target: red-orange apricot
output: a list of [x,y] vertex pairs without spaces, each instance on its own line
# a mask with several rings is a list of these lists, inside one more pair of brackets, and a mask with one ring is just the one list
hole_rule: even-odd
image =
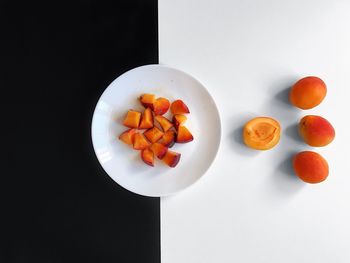
[[320,116],[312,115],[307,115],[300,120],[299,127],[299,132],[304,141],[309,145],[314,147],[318,147],[325,146],[332,142],[335,137],[335,131],[332,125],[324,118]]
[[323,181],[327,178],[329,173],[329,169],[327,161],[319,154],[315,152],[311,151],[304,151],[295,155],[293,161],[293,167],[296,174],[299,178],[305,182],[314,184],[315,183],[319,183]]
[[311,76],[300,79],[295,83],[291,89],[289,96],[290,102],[295,106],[302,109],[310,109],[320,104],[325,97],[327,92],[327,87],[323,80],[317,77]]

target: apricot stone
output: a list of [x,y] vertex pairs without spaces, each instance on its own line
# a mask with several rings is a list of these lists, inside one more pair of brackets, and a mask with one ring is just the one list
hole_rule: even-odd
[[315,152],[309,151],[304,151],[295,155],[293,161],[293,167],[296,174],[299,178],[305,182],[313,184],[322,182],[327,178],[329,173],[329,169],[327,161],[319,154]]
[[299,127],[299,132],[304,141],[309,145],[314,147],[318,147],[325,146],[332,142],[335,137],[335,131],[333,127],[328,120],[320,116],[312,115],[307,115],[300,120]]
[[289,96],[290,102],[295,106],[302,109],[310,109],[320,104],[325,97],[327,92],[327,88],[325,83],[319,77],[310,76],[301,79],[295,83],[291,89]]
[[243,131],[243,140],[246,145],[251,148],[258,150],[267,150],[273,148],[279,141],[281,128],[279,122],[272,118],[268,117],[256,117],[245,124]]

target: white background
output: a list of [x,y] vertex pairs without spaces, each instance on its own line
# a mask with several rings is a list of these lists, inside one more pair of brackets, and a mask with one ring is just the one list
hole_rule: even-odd
[[[203,263],[208,262],[271,263],[350,262],[350,125],[350,1],[330,0],[287,1],[275,0],[216,1],[202,0],[159,0],[159,27],[160,63],[176,67],[191,74],[202,82],[212,95],[220,111],[223,131],[220,149],[213,165],[204,177],[195,185],[175,196],[161,199],[162,263]],[[308,186],[293,176],[289,160],[296,151],[312,149],[299,141],[295,128],[300,117],[307,114],[319,114],[329,119],[336,129],[336,139],[330,146],[314,149],[328,160],[331,174],[325,183]],[[266,115],[277,118],[284,129],[279,146],[267,152],[255,152],[242,145],[240,135],[242,126],[251,116]],[[328,94],[322,104],[315,109],[304,111],[291,107],[286,100],[288,89],[297,79],[307,75],[315,75],[324,79],[328,86]]]

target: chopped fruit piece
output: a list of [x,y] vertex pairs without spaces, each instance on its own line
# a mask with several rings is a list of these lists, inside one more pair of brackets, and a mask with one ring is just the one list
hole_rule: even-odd
[[304,117],[300,120],[299,127],[299,132],[301,136],[307,144],[314,147],[318,147],[325,146],[332,142],[335,136],[335,131],[332,125],[324,118],[320,116],[309,115]]
[[153,104],[153,110],[156,116],[157,115],[161,115],[165,114],[168,110],[170,106],[170,101],[164,98],[158,98],[158,100],[157,98]]
[[139,126],[139,129],[148,129],[153,127],[153,117],[152,112],[150,108],[146,108],[142,116],[141,122]]
[[326,85],[320,78],[316,77],[309,76],[301,79],[295,83],[291,89],[289,96],[290,102],[295,106],[302,109],[310,109],[320,104],[325,97],[327,92],[327,88]]
[[267,150],[272,148],[279,142],[280,136],[280,129],[281,131],[280,125],[277,121],[271,118],[267,117],[258,117],[251,120],[245,124],[243,131],[243,139],[245,144],[249,147],[258,150]]
[[151,166],[154,166],[154,155],[152,151],[148,148],[146,148],[141,151],[141,159],[147,164]]
[[168,166],[173,168],[174,167],[177,165],[181,157],[181,154],[179,153],[168,150],[165,155],[163,159],[164,163],[166,163]]
[[173,123],[176,129],[178,129],[178,127],[184,123],[187,119],[187,117],[186,116],[181,114],[176,114],[178,115],[174,115],[172,121],[173,119]]
[[165,155],[168,149],[168,148],[163,145],[164,144],[158,143],[153,143],[151,147],[150,148],[157,157],[157,158],[162,159]]
[[161,130],[156,127],[154,127],[144,132],[144,134],[149,141],[153,143],[157,142],[163,135],[164,134]]
[[121,135],[120,133],[119,139],[125,143],[129,145],[132,145],[133,143],[134,134],[136,133],[136,129],[130,129],[126,131],[124,131]]
[[123,126],[124,125],[130,128],[138,128],[140,121],[141,117],[141,113],[137,111],[131,110],[129,110],[123,122]]
[[189,130],[184,126],[179,126],[178,128],[176,142],[179,143],[185,143],[189,142],[193,140],[193,137]]
[[168,130],[163,136],[161,141],[160,142],[160,143],[169,148],[173,146],[175,142],[175,135],[176,137],[175,131],[171,130]]
[[133,148],[136,150],[142,150],[150,146],[150,142],[148,141],[147,140],[144,135],[139,133],[135,133],[134,137]]
[[175,100],[171,105],[170,109],[171,109],[172,114],[176,115],[177,114],[183,114],[190,113],[189,109],[188,108],[185,103],[181,100]]
[[155,118],[162,128],[164,132],[168,131],[169,129],[173,127],[173,124],[166,118],[160,115],[156,115],[158,116],[155,116]]
[[294,156],[293,163],[293,167],[296,174],[299,178],[305,182],[314,184],[315,183],[319,183],[323,181],[327,178],[329,173],[329,169],[327,161],[319,154],[315,152],[309,151],[305,151],[299,153]]
[[155,101],[155,95],[151,94],[144,94],[139,98],[142,105],[146,108],[151,108],[152,111],[153,109],[153,104]]

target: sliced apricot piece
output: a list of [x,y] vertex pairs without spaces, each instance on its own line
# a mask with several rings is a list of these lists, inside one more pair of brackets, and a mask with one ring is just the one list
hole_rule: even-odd
[[176,140],[177,143],[185,143],[189,142],[193,140],[193,136],[189,130],[184,126],[179,126],[178,128]]
[[153,116],[152,112],[150,108],[146,108],[142,115],[141,121],[139,127],[139,129],[147,129],[152,128],[154,124],[153,123]]
[[139,99],[142,105],[146,108],[151,108],[152,111],[153,109],[153,104],[155,101],[155,95],[153,94],[145,94],[141,95]]
[[154,143],[161,139],[161,138],[164,134],[161,130],[156,127],[154,127],[144,132],[144,134],[149,141],[153,143]]
[[134,138],[133,147],[135,150],[142,150],[150,146],[150,142],[148,141],[147,140],[143,134],[137,132],[137,133],[134,134]]
[[172,122],[163,116],[159,115],[156,115],[155,118],[162,128],[164,132],[168,131],[169,129],[173,127],[173,126]]
[[329,173],[329,169],[327,161],[319,154],[315,152],[311,151],[304,151],[295,155],[293,161],[293,167],[296,174],[299,178],[305,182],[314,184],[315,183],[319,183],[323,181],[327,178]]
[[157,143],[153,143],[150,148],[157,157],[157,158],[162,159],[165,155],[168,149],[168,148],[163,145],[164,144],[159,143],[155,142]]
[[169,131],[165,132],[160,142],[160,143],[169,148],[170,148],[174,145],[175,141],[176,135],[175,131],[171,130],[167,130]]
[[168,165],[168,166],[173,168],[174,167],[179,163],[181,156],[181,154],[173,151],[168,150],[162,160],[163,160],[164,163]]
[[280,136],[280,132],[281,130],[279,122],[272,118],[268,117],[256,117],[246,123],[243,130],[243,139],[245,144],[249,147],[258,150],[267,150],[272,148],[279,142]]
[[176,115],[177,114],[183,114],[190,113],[190,112],[186,104],[181,100],[175,100],[171,105],[170,109],[171,109],[172,114]]
[[154,153],[148,148],[146,148],[141,151],[141,158],[146,164],[152,166],[153,168],[154,164]]
[[125,143],[129,145],[133,145],[133,142],[134,134],[137,132],[136,129],[131,129],[124,131],[121,135],[120,133],[119,139]]
[[129,110],[126,115],[123,122],[123,125],[130,128],[135,128],[137,129],[139,125],[141,117],[141,113],[137,111],[131,110]]
[[175,114],[177,115],[174,115],[172,120],[174,125],[175,129],[179,129],[177,128],[184,123],[187,119],[188,118],[184,115],[180,114]]
[[310,109],[318,105],[322,102],[325,97],[327,93],[327,89],[326,85],[323,80],[317,77],[313,76],[309,76],[301,79],[296,82],[291,89],[289,97],[291,104],[301,109]]
[[153,104],[153,110],[156,116],[157,115],[161,115],[165,114],[168,110],[170,106],[170,103],[168,99],[160,97],[155,100]]

